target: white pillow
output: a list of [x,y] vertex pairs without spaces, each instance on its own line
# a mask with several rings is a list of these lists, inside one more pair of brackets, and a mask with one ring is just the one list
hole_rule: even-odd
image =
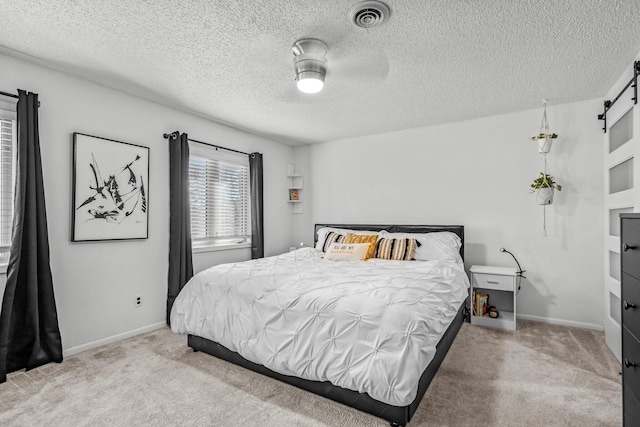
[[318,236],[315,248],[322,251],[327,235],[331,232],[335,232],[345,236],[349,233],[359,235],[371,235],[373,234],[378,235],[381,233],[376,231],[360,230],[354,230],[337,228],[327,227],[323,227],[318,230],[317,234]]
[[350,261],[365,260],[367,252],[371,244],[369,243],[334,243],[329,246],[325,255],[325,259],[336,260],[348,260]]
[[459,252],[461,247],[461,240],[459,236],[454,233],[450,232],[414,233],[390,233],[383,230],[380,234],[380,238],[415,238],[420,244],[415,252],[414,259],[423,261],[436,260],[454,260],[462,263],[462,259]]

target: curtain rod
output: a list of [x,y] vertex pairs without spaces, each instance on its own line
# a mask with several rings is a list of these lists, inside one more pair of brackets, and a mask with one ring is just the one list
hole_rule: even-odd
[[[19,99],[19,96],[16,94],[9,93],[2,91],[0,91],[0,95],[1,95],[17,99]],[[38,101],[38,108],[40,105],[40,101]]]
[[[251,154],[237,150],[217,145],[188,138],[189,141],[198,143],[206,145],[225,150],[242,154],[249,156],[251,156]],[[162,136],[166,139],[172,140],[177,139],[178,135],[178,134],[177,130],[175,132],[168,134],[166,133]]]
[[5,96],[14,98],[18,99],[19,98],[18,95],[9,93],[2,91],[0,91],[0,95],[4,95]]

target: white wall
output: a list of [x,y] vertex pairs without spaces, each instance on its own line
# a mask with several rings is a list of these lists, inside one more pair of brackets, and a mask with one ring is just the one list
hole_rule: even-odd
[[543,108],[534,110],[436,126],[329,142],[295,149],[297,166],[305,176],[305,213],[294,220],[296,241],[313,242],[313,224],[320,222],[355,223],[458,224],[465,225],[466,253],[465,264],[515,266],[509,255],[499,252],[499,247],[505,247],[516,255],[527,274],[518,297],[518,311],[527,317],[572,325],[602,328],[602,237],[603,227],[602,140],[601,123],[595,119],[601,108],[600,100],[547,107],[551,129],[560,135],[548,157],[550,170],[564,188],[547,211],[548,238],[542,235],[542,209],[528,191],[529,185],[542,169],[542,157],[528,137],[538,132]]
[[[0,54],[0,90],[13,92],[18,88],[38,93],[41,101],[40,116],[40,137],[50,241],[51,264],[63,346],[67,354],[163,324],[165,317],[168,260],[168,141],[163,139],[162,134],[176,130],[189,133],[190,137],[247,152],[260,151],[264,155],[265,253],[271,255],[287,251],[292,241],[291,210],[286,201],[286,164],[293,162],[293,149],[286,145],[227,127],[103,87],[87,81]],[[72,132],[79,132],[150,147],[149,220],[149,239],[140,241],[83,243],[70,243],[71,176],[72,166]],[[215,263],[250,259],[250,249],[194,254],[194,266],[197,271]],[[133,298],[138,294],[143,296],[143,307],[134,309]],[[4,290],[4,276],[0,290]]]
[[[20,88],[40,93],[40,131],[53,277],[63,344],[67,354],[164,323],[168,248],[168,150],[162,133],[180,129],[194,138],[249,152],[259,151],[265,154],[265,255],[286,252],[293,243],[312,243],[314,222],[462,224],[466,226],[466,264],[512,265],[509,257],[497,251],[502,245],[515,253],[528,273],[518,298],[519,311],[530,316],[595,327],[602,325],[603,261],[601,256],[603,228],[602,147],[601,123],[594,119],[601,109],[600,100],[549,107],[549,120],[553,130],[561,136],[549,156],[551,171],[565,187],[547,211],[549,237],[542,237],[542,211],[526,188],[541,169],[542,160],[527,137],[538,131],[542,109],[438,126],[324,143],[294,149],[285,145],[224,126],[8,56],[0,55],[0,90],[11,91]],[[150,147],[149,239],[142,241],[90,243],[70,243],[72,135],[76,131]],[[292,216],[287,197],[286,163],[295,162],[298,171],[305,175],[304,214]],[[195,271],[217,263],[249,259],[249,249],[194,254]],[[133,308],[133,295],[143,294],[143,308]],[[0,292],[4,291],[4,275],[0,275]]]

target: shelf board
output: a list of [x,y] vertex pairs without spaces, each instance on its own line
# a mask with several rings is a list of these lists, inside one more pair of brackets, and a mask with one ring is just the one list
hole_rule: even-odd
[[290,187],[287,189],[292,190],[303,190],[303,188],[301,187]]
[[288,202],[293,203],[302,203],[302,200],[288,200]]
[[499,318],[492,318],[487,315],[481,316],[482,317],[471,315],[471,324],[502,329],[512,330],[516,330],[515,316],[513,312],[503,311],[499,311]]

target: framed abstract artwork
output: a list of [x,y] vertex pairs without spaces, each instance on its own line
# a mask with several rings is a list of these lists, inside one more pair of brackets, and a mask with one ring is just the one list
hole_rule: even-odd
[[104,138],[78,133],[73,133],[73,182],[71,240],[75,242],[80,241],[91,241],[141,239],[148,239],[149,148]]

